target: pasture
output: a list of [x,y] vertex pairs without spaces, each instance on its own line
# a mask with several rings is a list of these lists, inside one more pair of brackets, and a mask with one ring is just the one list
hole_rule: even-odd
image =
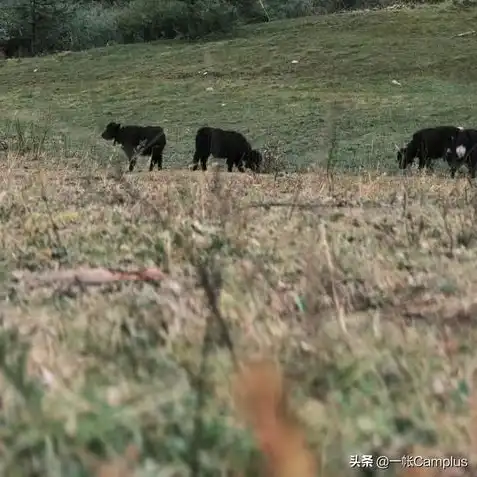
[[[473,105],[477,76],[473,36],[455,36],[473,27],[477,15],[474,9],[445,6],[306,18],[244,29],[237,38],[193,44],[177,42],[116,46],[80,53],[7,61],[0,66],[1,137],[10,145],[0,162],[0,321],[0,472],[6,476],[257,476],[260,458],[254,438],[234,412],[229,391],[233,361],[265,354],[279,360],[289,381],[293,402],[304,422],[311,447],[322,464],[320,475],[357,475],[348,463],[352,454],[402,455],[403,446],[419,444],[471,456],[468,401],[474,365],[477,238],[475,188],[463,175],[452,181],[446,173],[397,175],[394,143],[402,144],[416,128],[437,124],[476,125]],[[260,149],[268,149],[277,170],[269,174],[190,171],[196,129],[204,124],[240,130]],[[142,158],[130,175],[123,153],[99,137],[104,125],[116,120],[126,124],[159,124],[165,129],[164,171],[147,172],[148,161]],[[83,266],[127,270],[147,267],[161,279],[109,280],[109,275],[55,276],[57,270],[77,270]],[[114,459],[133,444],[141,454],[133,469],[126,474],[98,467],[98,461]]]

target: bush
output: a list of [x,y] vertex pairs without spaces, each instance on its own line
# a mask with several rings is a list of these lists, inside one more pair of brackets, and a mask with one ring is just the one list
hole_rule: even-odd
[[[80,2],[70,2],[63,0],[37,0],[36,29],[36,37],[35,48],[36,52],[43,52],[68,49],[79,50],[103,46],[112,43],[146,42],[164,38],[169,39],[176,38],[197,39],[213,33],[231,33],[238,21],[237,9],[226,0],[200,0],[193,3],[183,0],[124,0],[124,3]],[[32,36],[30,24],[32,19],[29,1],[23,0],[0,9],[0,37],[7,38],[17,36]]]
[[163,38],[170,39],[178,37],[190,39],[196,39],[215,32],[231,32],[237,21],[237,15],[234,7],[223,0],[200,1],[192,4],[179,0],[134,0],[118,15],[118,27],[125,42],[150,41]]
[[263,160],[260,169],[260,173],[270,174],[274,174],[276,175],[286,170],[287,166],[286,162],[281,145],[277,144],[269,144],[265,145],[262,149],[262,156]]
[[199,38],[207,35],[211,33],[230,33],[234,28],[238,19],[235,7],[223,0],[210,0],[206,1],[200,1],[194,4],[191,19],[191,33],[193,38]]
[[123,40],[118,28],[118,15],[121,11],[120,7],[110,6],[104,6],[99,3],[94,3],[87,5],[78,5],[74,10],[67,28],[69,31],[69,45],[63,45],[71,50],[81,50],[96,47],[100,47],[112,43],[121,43]]

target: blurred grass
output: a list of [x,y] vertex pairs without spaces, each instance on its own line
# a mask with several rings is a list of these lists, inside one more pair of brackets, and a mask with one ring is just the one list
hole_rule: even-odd
[[[336,175],[330,196],[326,176],[321,173],[289,175],[283,177],[181,172],[133,174],[119,180],[107,170],[67,167],[60,171],[47,163],[10,156],[2,175],[6,190],[1,203],[3,330],[0,335],[0,357],[2,405],[1,462],[4,475],[93,475],[88,458],[110,459],[133,444],[141,451],[136,475],[189,475],[198,379],[203,335],[211,309],[198,272],[202,266],[222,282],[218,303],[239,360],[266,353],[279,359],[291,384],[292,399],[306,423],[310,442],[329,474],[352,475],[347,462],[351,454],[369,454],[373,448],[388,456],[402,445],[416,443],[467,452],[469,375],[473,368],[475,289],[477,278],[473,265],[476,251],[473,193],[465,181],[434,177],[396,179],[366,174],[358,176]],[[211,321],[204,389],[203,427],[199,443],[201,475],[212,476],[230,472],[257,475],[258,456],[249,434],[237,420],[231,404],[229,386],[232,363],[223,332]],[[43,271],[83,265],[127,268],[158,265],[168,276],[161,284],[122,283],[93,287],[55,285],[32,289],[10,276],[13,270]],[[343,335],[337,319],[341,314],[348,332]]]

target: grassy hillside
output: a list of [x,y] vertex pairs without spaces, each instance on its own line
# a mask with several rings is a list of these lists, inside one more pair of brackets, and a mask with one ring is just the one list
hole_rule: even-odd
[[[458,33],[473,29],[477,16],[477,11],[439,7],[426,9],[330,16],[272,23],[253,29],[244,29],[240,38],[207,43],[161,43],[105,48],[67,55],[5,62],[0,71],[0,111],[3,119],[47,121],[65,136],[70,149],[94,148],[94,155],[101,159],[109,157],[115,149],[101,143],[97,135],[108,121],[159,123],[165,127],[168,139],[167,164],[173,167],[183,167],[190,162],[195,130],[204,123],[243,130],[259,146],[269,145],[280,150],[292,167],[324,162],[327,156],[334,128],[339,143],[336,160],[343,166],[387,167],[394,164],[393,142],[403,142],[416,127],[440,123],[473,124],[474,106],[470,99],[476,90],[477,62],[473,61],[475,36],[457,38]],[[398,80],[402,86],[393,85],[392,80]]]
[[[400,457],[406,446],[418,444],[471,456],[468,403],[475,363],[477,260],[476,200],[474,187],[464,179],[427,175],[391,176],[375,169],[394,166],[393,141],[403,141],[416,127],[441,122],[471,125],[477,73],[472,37],[455,38],[456,33],[474,28],[475,10],[425,9],[334,16],[277,23],[245,30],[240,38],[212,43],[136,45],[3,63],[0,70],[0,108],[10,149],[0,160],[0,474],[9,477],[171,477],[260,476],[258,444],[233,407],[230,384],[235,362],[260,354],[279,360],[288,380],[292,400],[304,423],[313,454],[322,463],[321,476],[358,476],[349,465],[350,456],[371,453]],[[108,160],[127,166],[119,150],[97,138],[105,123],[113,119],[126,122],[163,123],[168,135],[167,166],[183,167],[191,161],[194,130],[203,123],[240,128],[261,145],[276,143],[293,165],[323,163],[329,155],[345,164],[368,166],[364,172],[252,174],[170,170],[146,172],[147,164],[138,160],[139,172],[124,174]],[[118,273],[117,269],[133,273],[139,266],[151,268],[157,279]],[[124,453],[133,458],[129,469],[119,474]],[[393,475],[401,469],[396,465],[381,475]],[[107,267],[86,274],[82,267]]]

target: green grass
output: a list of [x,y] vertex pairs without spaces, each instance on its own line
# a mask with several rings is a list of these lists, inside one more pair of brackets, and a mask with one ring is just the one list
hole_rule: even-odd
[[[457,38],[456,34],[473,28],[477,15],[476,10],[446,7],[336,15],[275,23],[243,30],[239,38],[207,43],[160,43],[117,46],[39,59],[11,60],[2,66],[0,78],[0,111],[3,118],[51,122],[55,129],[67,134],[75,147],[87,143],[93,145],[98,156],[107,157],[114,150],[102,144],[97,135],[109,120],[134,123],[157,123],[163,125],[168,136],[167,165],[184,168],[192,159],[195,130],[204,123],[240,129],[257,145],[279,144],[292,168],[323,162],[327,156],[330,116],[335,117],[339,146],[338,161],[343,166],[394,167],[393,143],[405,141],[417,127],[441,123],[472,125],[474,109],[470,100],[476,88],[477,67],[472,59],[473,36]],[[402,83],[401,87],[390,83],[394,79]]]
[[[257,476],[259,458],[253,438],[233,410],[229,386],[233,368],[229,347],[219,324],[224,322],[239,360],[260,353],[281,361],[313,450],[323,463],[323,475],[355,475],[348,464],[350,454],[403,454],[403,445],[424,444],[472,455],[468,437],[470,373],[474,370],[477,241],[475,189],[465,179],[426,175],[392,176],[381,171],[395,167],[393,142],[403,142],[416,127],[440,123],[472,126],[476,71],[472,37],[452,38],[459,32],[472,29],[476,12],[445,7],[349,14],[280,22],[242,30],[239,38],[207,43],[163,43],[114,47],[80,53],[4,62],[0,70],[0,110],[11,149],[0,160],[0,474],[9,477],[112,477],[118,474],[95,472],[95,462],[116,457],[133,443],[141,452],[134,477],[187,477],[198,445],[201,476]],[[192,158],[195,129],[204,123],[243,130],[256,145],[275,147],[292,169],[311,164],[324,166],[335,153],[340,166],[367,166],[365,171],[327,173],[318,167],[309,173],[266,174],[165,171],[146,172],[147,161],[138,161],[138,172],[122,175],[110,158],[127,167],[121,152],[98,137],[109,120],[163,124],[169,139],[165,160],[169,168],[185,167]],[[84,287],[77,283],[28,287],[28,274],[84,266],[129,269],[144,266],[157,266],[167,275],[161,283],[123,282]],[[206,371],[201,370],[204,333],[209,333]],[[197,413],[197,395],[206,396],[204,407]],[[203,391],[198,391],[199,376],[207,379]],[[202,271],[215,285],[205,284]]]

